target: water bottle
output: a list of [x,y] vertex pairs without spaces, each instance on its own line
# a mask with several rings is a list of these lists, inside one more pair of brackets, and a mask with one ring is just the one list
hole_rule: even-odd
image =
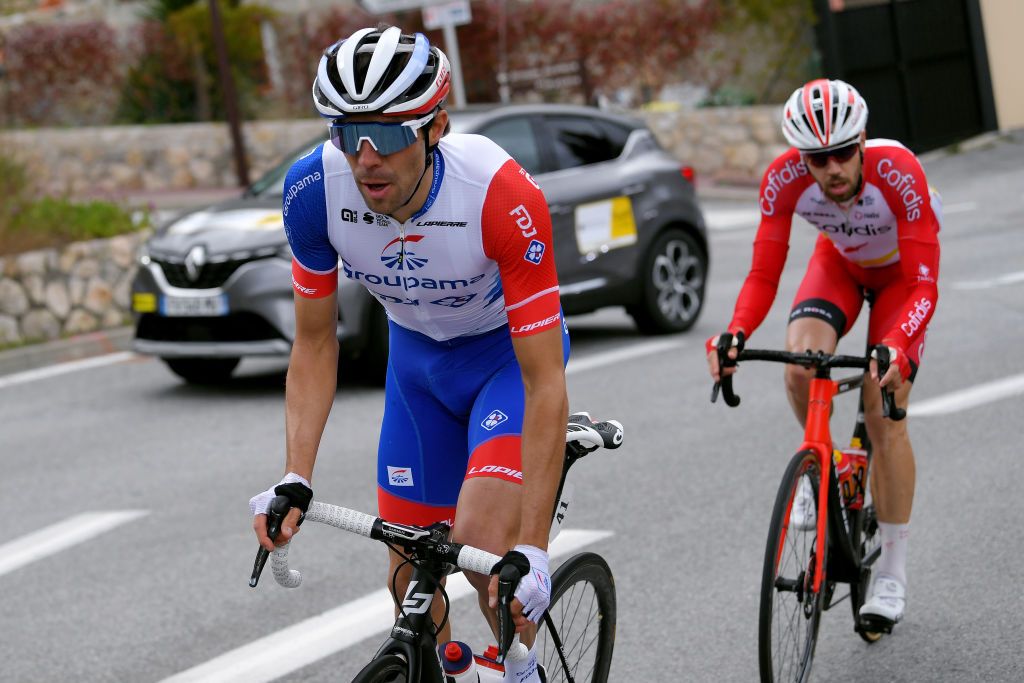
[[867,453],[863,448],[859,438],[853,437],[849,446],[840,451],[847,471],[845,478],[841,479],[840,489],[847,509],[858,510],[863,506],[867,483],[866,479],[867,471]]
[[852,490],[850,483],[852,472],[850,461],[844,450],[833,449],[833,460],[837,484],[844,507],[848,507],[849,494]]
[[479,678],[474,657],[471,648],[465,643],[458,641],[450,641],[443,646],[440,658],[447,681],[458,683],[479,683]]

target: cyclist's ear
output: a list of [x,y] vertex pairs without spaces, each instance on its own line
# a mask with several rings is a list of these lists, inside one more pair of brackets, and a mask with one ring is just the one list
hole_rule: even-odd
[[447,111],[442,108],[437,113],[432,121],[428,131],[429,140],[428,141],[431,147],[436,145],[442,137],[450,132],[450,120]]

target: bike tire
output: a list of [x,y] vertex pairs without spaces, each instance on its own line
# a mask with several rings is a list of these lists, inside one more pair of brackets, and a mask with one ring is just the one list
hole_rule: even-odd
[[[875,550],[879,544],[876,514],[873,505],[867,505],[855,515],[851,536],[854,546],[859,554],[858,561],[864,563]],[[851,605],[856,631],[861,638],[870,644],[876,642],[882,637],[883,633],[866,629],[860,617],[859,611],[865,600],[870,586],[871,574],[870,566],[862,566],[859,582],[850,583]]]
[[[607,683],[614,645],[616,622],[616,596],[613,576],[607,562],[597,554],[585,552],[573,556],[559,567],[552,577],[552,596],[548,610],[565,651],[565,657],[574,681],[578,683]],[[538,633],[536,648],[539,663],[544,666],[548,683],[561,683],[568,680],[556,647],[546,625],[542,623]]]
[[790,523],[791,509],[802,478],[808,477],[814,494],[817,521],[821,519],[817,504],[821,473],[818,456],[812,449],[796,453],[786,468],[774,504],[765,552],[760,599],[758,645],[761,682],[774,683],[809,680],[827,582],[824,575],[820,592],[811,592],[815,563],[826,559],[816,557],[818,528],[800,529]]
[[357,675],[351,683],[406,683],[409,679],[408,663],[404,657],[396,654],[388,654],[372,659]]

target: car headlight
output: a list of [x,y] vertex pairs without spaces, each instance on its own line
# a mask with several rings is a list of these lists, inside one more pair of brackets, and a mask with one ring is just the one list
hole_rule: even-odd
[[137,261],[139,265],[143,266],[147,266],[151,263],[151,259],[149,251],[146,245],[142,243],[138,250],[137,257]]

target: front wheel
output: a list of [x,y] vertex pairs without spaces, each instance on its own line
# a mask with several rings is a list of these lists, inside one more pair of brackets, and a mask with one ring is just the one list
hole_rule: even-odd
[[[809,679],[823,605],[824,590],[815,592],[813,588],[816,566],[824,559],[817,556],[818,525],[811,521],[820,519],[817,508],[821,469],[817,454],[812,449],[796,453],[787,467],[775,501],[766,547],[760,598],[758,647],[761,680],[766,683],[787,682],[803,682]],[[814,518],[807,514],[791,521],[794,503],[800,489],[807,486],[813,493]],[[822,589],[826,585],[822,566]]]
[[853,542],[859,553],[861,565],[861,573],[859,582],[851,584],[851,605],[857,632],[863,640],[869,643],[877,642],[882,636],[881,632],[869,630],[860,618],[859,611],[866,599],[869,589],[871,577],[871,567],[880,555],[880,538],[878,534],[878,525],[874,505],[867,505],[855,516],[852,535]]
[[[572,557],[558,568],[552,577],[552,596],[548,611],[563,647],[565,659],[574,680],[580,683],[607,683],[615,638],[616,612],[616,598],[613,575],[605,560],[595,553],[581,553]],[[563,682],[568,680],[555,643],[546,624],[542,623],[537,639],[536,649],[539,663],[544,666],[549,683]]]
[[409,679],[408,664],[404,658],[396,654],[388,654],[376,658],[369,663],[357,674],[352,683],[406,683]]
[[703,307],[708,266],[708,255],[693,235],[679,228],[669,228],[656,238],[644,256],[642,263],[642,287],[641,300],[626,308],[641,333],[650,335],[682,332],[692,327],[697,320]]

